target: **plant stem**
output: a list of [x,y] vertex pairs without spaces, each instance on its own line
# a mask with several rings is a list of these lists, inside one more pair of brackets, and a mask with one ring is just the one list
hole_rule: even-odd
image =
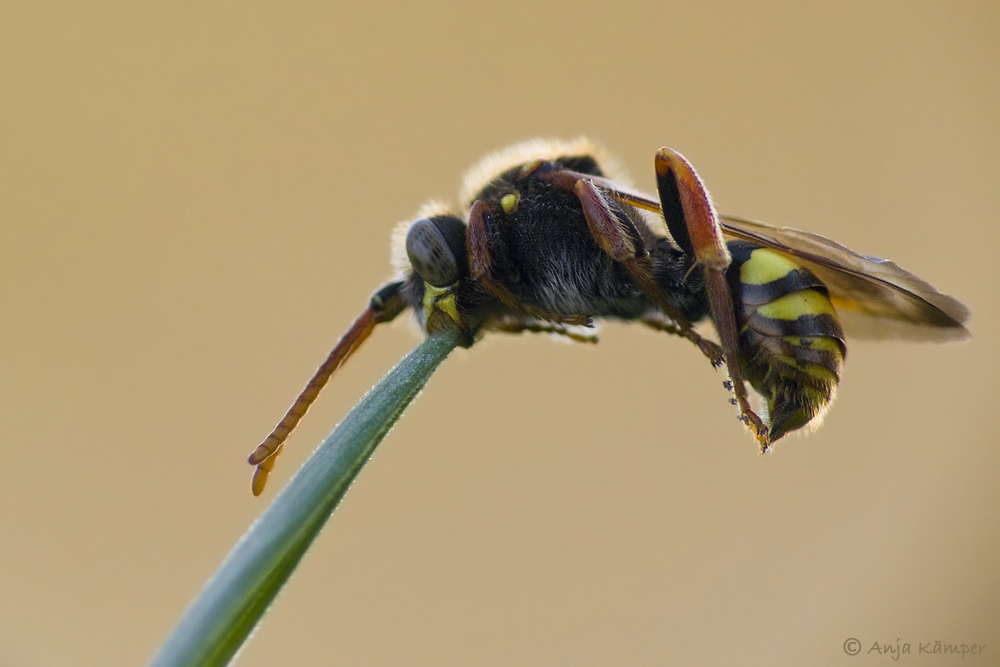
[[253,630],[376,447],[420,390],[436,368],[459,343],[459,334],[449,329],[432,335],[408,355],[359,402],[238,542],[192,604],[152,662],[155,667],[178,666],[211,666],[228,664]]

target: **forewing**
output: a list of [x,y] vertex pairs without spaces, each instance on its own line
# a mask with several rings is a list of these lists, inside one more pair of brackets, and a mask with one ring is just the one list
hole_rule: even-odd
[[969,315],[968,309],[956,299],[940,293],[929,284],[891,261],[858,254],[842,245],[822,236],[790,228],[776,228],[749,220],[730,216],[720,216],[720,223],[725,236],[745,240],[775,249],[801,260],[827,287],[845,332],[850,337],[874,339],[893,338],[940,341],[965,339],[970,335],[963,325]]

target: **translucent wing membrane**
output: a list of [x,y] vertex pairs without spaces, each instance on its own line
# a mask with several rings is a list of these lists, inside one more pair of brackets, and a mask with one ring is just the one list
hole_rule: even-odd
[[774,228],[758,222],[730,216],[719,216],[724,234],[779,250],[803,262],[827,287],[846,334],[850,337],[874,339],[892,338],[935,341],[960,340],[970,337],[963,325],[969,317],[969,310],[956,299],[940,293],[934,287],[891,261],[859,254],[834,241],[819,235],[790,228]]
[[[846,334],[850,337],[865,339],[892,339],[938,341],[957,341],[967,339],[970,335],[964,324],[969,318],[969,310],[956,299],[938,292],[934,287],[891,261],[859,254],[828,238],[788,227],[778,228],[739,217],[720,215],[719,220],[724,236],[744,240],[788,254],[805,264],[827,287]],[[634,192],[616,189],[612,184],[601,183],[614,199],[659,214],[660,206],[654,199]]]

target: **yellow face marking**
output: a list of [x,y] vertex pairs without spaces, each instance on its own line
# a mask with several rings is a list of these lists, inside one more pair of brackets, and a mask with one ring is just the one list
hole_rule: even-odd
[[502,197],[500,202],[503,209],[506,214],[510,214],[516,209],[519,202],[519,198],[517,194],[511,193]]
[[781,320],[795,320],[804,315],[816,315],[829,314],[835,316],[835,312],[829,300],[822,294],[811,289],[807,289],[785,295],[769,303],[758,307],[757,312],[764,317]]
[[458,284],[457,282],[449,286],[442,288],[435,287],[425,282],[424,285],[425,289],[424,293],[423,302],[425,322],[430,322],[431,318],[435,311],[441,311],[447,315],[461,328],[461,319],[457,310],[456,300],[454,290]]
[[782,278],[790,272],[799,268],[799,265],[787,257],[775,251],[765,248],[760,248],[752,251],[750,258],[740,268],[740,281],[745,284],[760,285],[769,283]]

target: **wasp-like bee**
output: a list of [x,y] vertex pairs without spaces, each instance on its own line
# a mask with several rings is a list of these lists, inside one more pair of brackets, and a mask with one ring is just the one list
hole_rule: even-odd
[[[486,158],[465,177],[460,210],[432,202],[396,230],[394,259],[401,277],[379,289],[276,428],[249,457],[256,469],[252,489],[259,495],[285,439],[331,375],[380,323],[391,321],[409,307],[428,334],[445,327],[457,327],[467,348],[486,332],[547,332],[586,342],[595,342],[593,321],[602,318],[633,321],[692,340],[715,366],[726,365],[733,402],[763,451],[788,432],[817,424],[834,397],[846,353],[845,335],[956,341],[966,337],[967,308],[891,262],[858,254],[824,237],[788,228],[778,229],[744,219],[717,215],[705,188],[686,158],[665,147],[655,157],[658,199],[642,195],[611,173],[599,150],[582,138],[573,142],[531,141]],[[714,325],[719,343],[702,338],[692,327],[708,317]],[[745,381],[764,399],[760,417],[750,408]]]

